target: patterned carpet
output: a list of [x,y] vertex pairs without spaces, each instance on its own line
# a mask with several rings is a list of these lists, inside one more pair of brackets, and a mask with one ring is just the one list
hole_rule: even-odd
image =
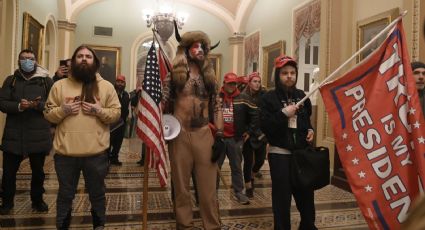
[[[143,168],[136,163],[140,158],[140,142],[136,139],[125,139],[120,155],[123,166],[112,166],[106,180],[107,188],[107,224],[106,229],[142,229],[143,189]],[[28,159],[23,162],[18,173],[17,182],[17,193],[15,199],[15,207],[10,215],[0,216],[0,229],[55,229],[55,222],[56,196],[58,185],[51,154],[45,164],[46,177],[45,186],[46,192],[44,198],[49,207],[49,213],[39,213],[32,211],[29,192],[31,173]],[[234,198],[230,189],[222,184],[219,190],[219,198],[221,218],[223,225],[222,229],[250,230],[255,229],[273,229],[273,221],[271,205],[271,184],[267,161],[262,170],[263,178],[255,180],[256,190],[250,205],[241,205]],[[352,194],[331,185],[315,192],[316,216],[316,224],[319,229],[368,229]],[[160,188],[155,171],[149,170],[148,212],[148,230],[164,230],[175,229],[175,225],[170,188]],[[91,229],[90,205],[87,194],[84,190],[84,182],[81,176],[73,207],[72,229]],[[292,228],[296,229],[300,220],[299,214],[294,203],[291,210]],[[226,162],[221,172],[226,184],[230,184],[230,168]],[[195,229],[203,229],[198,210],[194,204]]]

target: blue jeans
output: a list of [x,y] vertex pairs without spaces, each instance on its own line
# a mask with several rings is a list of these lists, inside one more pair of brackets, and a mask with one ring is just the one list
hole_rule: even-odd
[[242,170],[242,154],[243,140],[237,141],[232,137],[233,138],[224,138],[225,150],[225,152],[221,154],[218,160],[219,169],[220,168],[221,168],[224,162],[226,156],[226,154],[229,159],[229,162],[231,170],[231,174],[232,186],[236,194],[238,193],[242,193],[244,186]]

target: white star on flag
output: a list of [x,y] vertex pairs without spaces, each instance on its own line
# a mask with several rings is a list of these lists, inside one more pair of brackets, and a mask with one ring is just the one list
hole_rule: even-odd
[[415,114],[416,110],[416,108],[415,110],[412,106],[412,108],[410,108],[409,112],[411,115]]
[[359,159],[358,158],[354,158],[352,161],[354,165],[358,165],[359,163]]
[[360,178],[365,178],[366,173],[362,171],[361,170],[358,174]]
[[353,150],[353,146],[349,145],[347,145],[346,150],[347,151],[351,152]]
[[418,129],[420,126],[420,124],[417,120],[414,124],[414,128]]
[[418,140],[420,144],[424,144],[425,142],[425,141],[424,137],[420,136],[422,137],[418,138]]
[[343,133],[342,138],[343,139],[345,140],[345,138],[346,140],[348,135],[345,133]]
[[408,94],[407,98],[409,102],[411,98],[413,96],[409,95]]
[[365,187],[364,187],[366,191],[367,192],[372,192],[372,188],[369,184]]

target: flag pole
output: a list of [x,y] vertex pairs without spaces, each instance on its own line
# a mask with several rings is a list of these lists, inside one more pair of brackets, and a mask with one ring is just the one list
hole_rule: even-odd
[[147,230],[147,219],[148,195],[148,183],[149,177],[148,158],[148,154],[149,156],[148,150],[145,144],[143,144],[142,150],[142,154],[145,154],[144,166],[143,175],[143,202],[142,200],[143,207],[142,211],[143,217],[143,230]]
[[367,43],[360,49],[342,64],[320,83],[317,87],[313,89],[301,100],[295,105],[298,106],[301,104],[317,91],[320,88],[325,84],[335,77],[338,72],[342,69],[355,58],[362,52],[368,48],[379,38],[384,34],[394,27],[407,13],[407,10],[405,10],[392,22],[379,33],[371,40]]
[[156,34],[157,34],[156,28],[155,30],[153,27],[152,32],[153,30],[154,40],[156,40],[158,42],[159,46],[159,47],[161,50],[168,63],[172,63],[170,61],[170,59],[167,54],[163,48],[164,45],[160,39],[159,40]]

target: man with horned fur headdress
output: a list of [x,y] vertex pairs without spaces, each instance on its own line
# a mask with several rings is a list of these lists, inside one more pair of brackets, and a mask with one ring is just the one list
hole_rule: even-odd
[[176,27],[176,37],[179,42],[178,49],[174,60],[169,87],[164,94],[164,99],[168,105],[168,110],[179,120],[181,127],[181,131],[178,136],[169,143],[169,148],[175,207],[177,229],[193,229],[193,221],[192,202],[190,188],[190,178],[193,172],[196,179],[196,186],[198,190],[200,214],[202,219],[204,228],[208,230],[215,229],[220,229],[220,222],[216,188],[216,182],[218,166],[213,155],[212,147],[215,141],[208,123],[213,123],[216,130],[216,136],[222,136],[223,121],[220,100],[217,96],[217,84],[212,64],[208,58],[209,51],[216,47],[211,47],[209,38],[204,32],[198,31],[187,32],[180,38]]

